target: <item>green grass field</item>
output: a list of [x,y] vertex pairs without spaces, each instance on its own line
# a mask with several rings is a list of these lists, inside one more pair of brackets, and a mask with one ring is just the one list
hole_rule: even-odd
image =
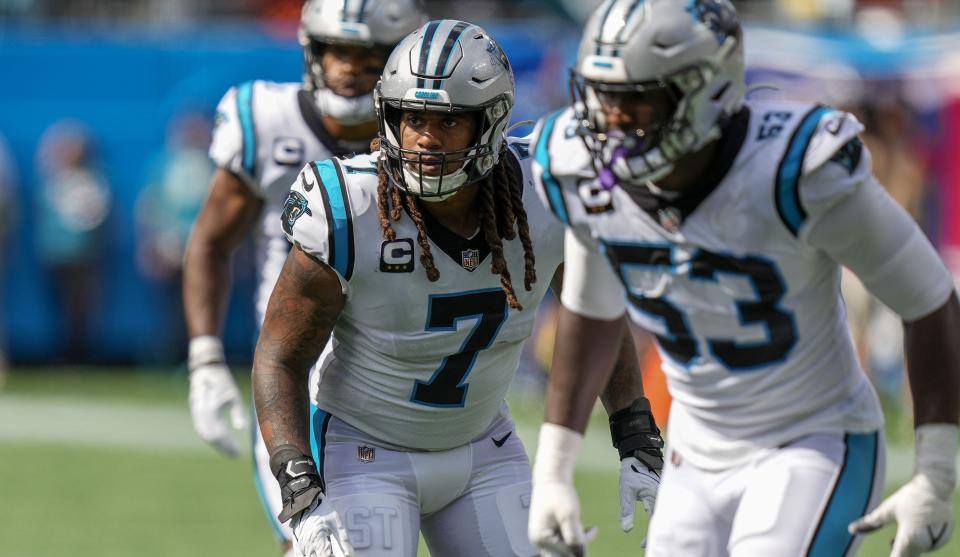
[[[93,369],[78,369],[67,372],[24,370],[12,375],[0,396],[0,557],[194,557],[275,556],[279,553],[252,486],[250,458],[231,460],[216,455],[193,436],[186,404],[186,379],[182,371],[111,373]],[[618,530],[617,465],[602,416],[597,416],[588,436],[577,477],[585,524],[600,526],[599,536],[588,552],[593,556],[643,555],[639,547],[645,524],[626,535]],[[512,404],[521,436],[529,443],[535,435],[542,414],[539,400],[513,399]],[[870,537],[859,555],[886,556],[893,533],[890,527]],[[960,542],[955,541],[932,556],[960,556]],[[909,458],[906,465],[891,461],[891,476],[909,475]]]

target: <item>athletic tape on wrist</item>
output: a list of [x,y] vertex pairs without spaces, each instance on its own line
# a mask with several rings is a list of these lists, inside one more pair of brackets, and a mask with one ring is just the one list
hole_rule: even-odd
[[211,335],[204,335],[191,338],[189,343],[188,356],[188,366],[191,371],[205,365],[225,363],[225,355],[222,342],[218,337]]
[[558,481],[568,483],[572,482],[577,454],[582,443],[583,435],[571,429],[553,423],[545,423],[541,426],[533,473],[533,481]]
[[931,423],[918,426],[915,431],[915,474],[923,474],[930,480],[938,496],[945,499],[952,499],[956,483],[956,457],[958,445],[958,433],[960,429],[957,425],[944,423]]

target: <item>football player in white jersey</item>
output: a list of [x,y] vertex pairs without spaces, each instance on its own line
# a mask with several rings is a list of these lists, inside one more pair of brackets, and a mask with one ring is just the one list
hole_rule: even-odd
[[[290,517],[299,553],[308,556],[342,553],[369,556],[414,556],[421,530],[433,555],[530,557],[538,553],[526,534],[531,471],[504,398],[517,368],[523,341],[531,334],[537,307],[562,263],[563,227],[539,201],[533,188],[528,140],[505,137],[515,96],[513,72],[501,48],[482,28],[459,20],[431,21],[402,41],[390,57],[375,93],[380,123],[379,147],[373,154],[310,163],[302,171],[286,201],[282,224],[293,246],[270,299],[255,358],[253,384],[258,417],[284,499],[283,521]],[[611,360],[622,354],[604,404],[626,417],[644,413],[629,407],[636,400],[645,401],[632,342],[620,342],[626,323],[621,320]],[[642,448],[647,459],[662,461],[658,431],[634,440],[635,428],[624,425],[624,444]],[[632,503],[655,492],[660,478],[646,469],[630,473]],[[306,375],[327,341],[315,384],[308,393]]]
[[[615,347],[604,331],[624,313],[656,335],[673,400],[663,481],[650,526],[647,556],[838,556],[854,554],[862,533],[896,522],[893,556],[915,555],[943,546],[952,535],[960,371],[960,314],[952,278],[919,228],[887,195],[870,172],[870,156],[857,137],[863,127],[849,114],[815,104],[745,100],[742,30],[729,0],[606,0],[586,25],[573,78],[574,105],[541,121],[534,146],[535,171],[545,202],[567,226],[565,289],[551,381],[604,372],[602,356]],[[916,430],[916,464],[913,479],[877,507],[884,478],[883,416],[874,392],[854,356],[839,288],[841,266],[847,266],[904,321]],[[562,431],[538,450],[530,515],[532,539],[538,542],[551,524],[577,515],[570,475],[539,475],[539,460],[556,446],[577,447],[584,425],[569,394],[551,389],[545,428]]]
[[[255,306],[259,323],[290,246],[279,224],[284,199],[298,171],[306,161],[367,150],[377,128],[372,91],[392,47],[426,19],[418,0],[310,0],[304,5],[299,34],[305,57],[304,83],[249,82],[230,89],[218,107],[217,126],[209,153],[218,166],[207,200],[192,233],[185,259],[184,286],[185,311],[189,330],[190,406],[196,431],[206,441],[231,457],[239,453],[233,432],[246,422],[240,393],[225,363],[220,331],[229,296],[231,254],[248,233],[254,233],[258,279]],[[257,488],[273,528],[281,543],[289,545],[290,531],[274,519],[280,509],[280,495],[269,469],[268,456],[256,428],[253,433]]]

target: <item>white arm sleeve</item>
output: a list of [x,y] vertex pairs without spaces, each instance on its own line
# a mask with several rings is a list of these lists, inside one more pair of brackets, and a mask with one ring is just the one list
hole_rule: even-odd
[[587,245],[575,232],[568,228],[565,233],[564,256],[564,271],[561,301],[564,307],[582,316],[602,320],[613,320],[619,318],[626,310],[626,291],[606,259],[594,246]]
[[[818,214],[805,236],[809,244],[822,250],[839,263],[851,269],[872,293],[906,321],[912,321],[925,316],[942,306],[954,290],[953,279],[930,242],[905,210],[895,203],[871,174],[866,172],[859,184],[847,195]],[[827,164],[803,180],[844,180],[846,171],[838,165]]]

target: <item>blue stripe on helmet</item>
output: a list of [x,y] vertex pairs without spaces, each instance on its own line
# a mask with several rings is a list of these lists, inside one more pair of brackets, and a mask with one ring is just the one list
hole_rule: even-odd
[[[440,24],[440,21],[433,21],[428,23],[421,42],[417,74],[422,76],[426,74],[427,62],[435,33]],[[425,79],[420,77],[417,81],[417,88],[425,88]]]
[[[468,23],[460,21],[455,25],[448,34],[441,51],[437,65],[436,76],[445,76],[449,65],[450,58],[457,43],[464,32],[472,26]],[[441,89],[441,80],[434,80],[433,89]]]
[[603,30],[607,20],[613,8],[617,4],[617,0],[611,1],[606,10],[599,23],[595,40],[597,44],[595,54],[600,55],[601,53],[601,44],[603,41]]

